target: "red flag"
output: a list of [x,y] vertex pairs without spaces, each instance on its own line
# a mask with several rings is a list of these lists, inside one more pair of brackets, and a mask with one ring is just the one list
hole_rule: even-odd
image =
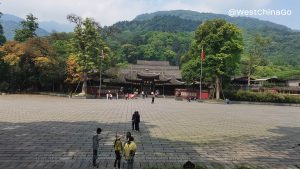
[[203,63],[204,62],[205,56],[203,48],[202,49],[201,57]]

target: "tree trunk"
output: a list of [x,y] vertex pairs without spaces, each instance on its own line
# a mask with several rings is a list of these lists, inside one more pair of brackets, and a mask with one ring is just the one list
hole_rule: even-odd
[[219,77],[216,77],[216,82],[215,80],[216,86],[216,98],[217,100],[220,99],[220,82]]
[[251,74],[250,69],[247,76],[248,80],[247,78],[248,82],[248,89],[250,86],[251,78]]
[[62,83],[60,83],[59,88],[60,92],[63,92],[63,88],[64,88]]
[[82,94],[85,95],[86,95],[87,91],[87,72],[84,72],[84,76],[82,88]]
[[54,80],[52,80],[52,91],[53,93],[55,89],[54,84]]

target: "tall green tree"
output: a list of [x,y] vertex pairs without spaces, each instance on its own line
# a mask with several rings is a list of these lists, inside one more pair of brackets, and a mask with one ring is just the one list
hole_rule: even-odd
[[243,42],[241,32],[236,26],[232,24],[220,19],[210,20],[206,22],[199,26],[195,33],[195,39],[193,43],[189,53],[193,56],[191,60],[186,63],[183,68],[183,74],[192,76],[190,77],[183,77],[186,79],[199,79],[199,74],[189,73],[185,72],[200,72],[200,63],[200,56],[202,48],[204,49],[205,53],[205,60],[203,64],[204,69],[203,70],[205,75],[208,75],[214,80],[216,92],[216,99],[220,99],[220,79],[223,77],[229,76],[234,74],[240,60],[241,53],[243,49]]
[[92,19],[90,18],[83,19],[77,16],[73,15],[68,15],[67,17],[70,22],[75,23],[74,36],[71,41],[73,48],[73,54],[77,57],[74,59],[76,59],[78,66],[78,70],[83,73],[83,77],[82,94],[86,96],[87,90],[87,77],[89,72],[95,70],[99,67],[99,62],[102,51],[106,53],[108,52],[102,39],[99,32],[100,32],[100,25]]
[[20,23],[22,28],[20,30],[16,30],[15,33],[16,33],[14,39],[17,41],[23,42],[27,40],[29,38],[35,37],[37,36],[35,31],[39,28],[38,27],[37,18],[33,16],[33,14],[29,13],[31,14],[27,15],[26,20]]
[[250,86],[250,81],[251,77],[255,70],[257,66],[264,66],[267,64],[267,60],[265,56],[265,54],[266,50],[270,47],[271,41],[269,38],[266,38],[260,35],[261,34],[256,34],[253,38],[249,47],[249,49],[246,53],[246,59],[243,59],[243,62],[242,62],[245,66],[245,74],[247,75],[248,79],[248,86]]
[[[8,74],[8,65],[3,61],[2,56],[3,58],[3,53],[0,52],[0,70],[1,74],[0,79],[0,91],[3,90],[5,90],[7,88],[8,84],[6,81],[7,80],[9,75]],[[0,24],[0,46],[2,46],[6,41],[6,37],[5,39],[3,28],[1,22]],[[2,14],[0,11],[0,19],[2,15]]]
[[[1,22],[0,24],[0,46],[2,46],[6,41],[6,37],[5,39],[3,28]],[[2,15],[2,14],[0,11],[0,19]]]
[[121,46],[121,52],[122,52],[121,54],[125,60],[129,62],[129,63],[133,63],[137,61],[136,60],[138,59],[138,51],[136,46],[131,44],[125,44]]

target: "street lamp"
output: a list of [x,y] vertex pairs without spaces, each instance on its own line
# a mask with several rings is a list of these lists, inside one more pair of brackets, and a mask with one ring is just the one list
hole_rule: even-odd
[[99,57],[100,64],[99,69],[99,82],[100,80],[99,85],[99,99],[101,99],[101,94],[102,80],[102,58],[104,58],[104,53],[102,49],[101,51],[101,55]]

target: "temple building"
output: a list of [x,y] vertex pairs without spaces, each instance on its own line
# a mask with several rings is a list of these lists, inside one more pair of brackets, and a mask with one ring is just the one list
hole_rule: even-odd
[[[168,61],[152,61],[138,60],[136,64],[130,64],[126,67],[122,68],[118,67],[111,68],[104,72],[102,80],[103,88],[101,91],[101,95],[107,92],[107,90],[111,91],[114,93],[118,92],[117,89],[123,93],[130,93],[138,91],[139,92],[143,91],[149,95],[152,92],[157,92],[161,95],[175,95],[175,88],[183,88],[185,83],[181,81],[182,77],[178,66],[171,66]],[[98,84],[96,81],[100,82],[97,76],[93,76],[94,84]],[[94,86],[95,90],[93,93],[97,91],[98,86]]]

